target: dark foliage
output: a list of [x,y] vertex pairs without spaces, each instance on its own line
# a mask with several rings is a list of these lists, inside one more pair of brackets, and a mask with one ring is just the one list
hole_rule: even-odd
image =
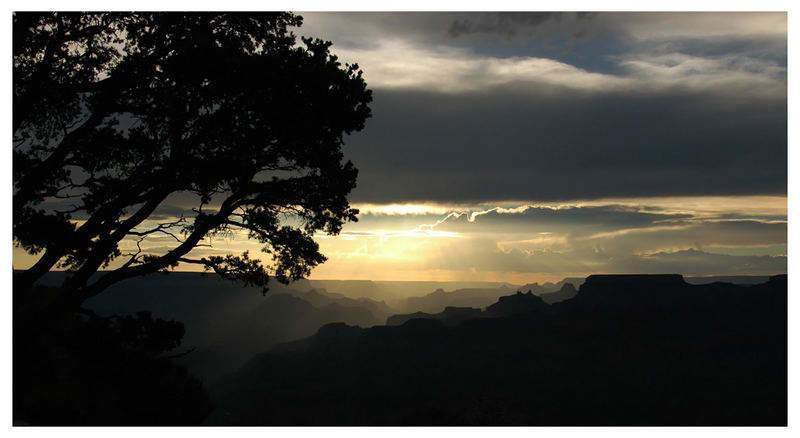
[[542,309],[542,301],[523,294],[502,301],[529,303],[530,312],[510,316],[473,318],[453,327],[437,319],[413,319],[400,326],[365,329],[338,324],[324,326],[313,338],[288,344],[252,359],[239,373],[212,389],[219,406],[210,421],[220,424],[293,425],[713,425],[787,425],[787,276],[774,277],[765,284],[747,287],[721,283],[689,285],[678,276],[590,276],[576,297]]
[[[355,186],[357,171],[351,162],[343,162],[343,136],[363,128],[372,98],[357,65],[341,65],[329,51],[330,42],[305,38],[299,46],[288,27],[301,25],[302,18],[290,13],[107,13],[21,12],[13,16],[13,237],[16,245],[40,257],[31,268],[14,276],[14,416],[18,421],[33,424],[197,424],[210,409],[200,383],[160,355],[179,346],[183,325],[154,319],[148,314],[107,319],[87,314],[80,304],[119,281],[193,263],[229,279],[266,289],[270,276],[283,283],[302,277],[325,259],[312,237],[315,232],[338,233],[344,222],[356,219],[357,210],[351,208],[346,197]],[[247,254],[192,258],[190,252],[207,237],[243,230],[273,258],[269,266]],[[66,268],[68,275],[58,288],[36,287],[37,281],[54,268]],[[164,213],[157,210],[174,194],[193,202],[191,210]],[[164,251],[148,254],[146,239],[165,235],[174,243]],[[138,250],[123,252],[122,240],[134,242]]]
[[[341,65],[329,51],[330,42],[305,38],[299,47],[288,27],[301,25],[301,17],[285,13],[18,13],[14,14],[14,163],[13,227],[15,243],[31,253],[41,255],[36,264],[15,279],[15,287],[30,288],[46,271],[59,266],[73,273],[62,286],[61,299],[74,306],[120,280],[174,267],[179,263],[196,263],[225,277],[266,288],[269,275],[283,282],[309,274],[309,270],[325,260],[312,238],[314,232],[338,233],[344,221],[356,219],[346,197],[355,185],[357,171],[351,162],[342,162],[343,135],[363,129],[371,98],[357,65]],[[273,257],[268,267],[246,254],[191,259],[186,255],[206,237],[243,229]],[[157,235],[174,237],[174,244],[166,253],[122,252],[119,243],[124,239],[144,240]],[[180,194],[195,200],[192,211],[170,219],[152,215],[169,195]],[[120,257],[118,267],[90,283],[91,275]]]
[[147,312],[141,312],[135,316],[101,318],[88,311],[70,313],[40,313],[34,318],[21,316],[31,313],[15,312],[14,329],[14,422],[19,425],[193,425],[200,423],[213,408],[201,382],[170,361],[169,355],[174,354],[184,333],[182,323],[154,318]]

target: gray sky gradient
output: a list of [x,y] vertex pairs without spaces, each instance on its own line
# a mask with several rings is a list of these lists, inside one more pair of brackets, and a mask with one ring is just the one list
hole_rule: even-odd
[[633,196],[786,194],[786,14],[762,13],[562,13],[308,13],[300,33],[331,39],[343,61],[359,62],[374,93],[373,116],[364,131],[347,139],[346,155],[361,169],[359,184],[352,197],[355,202],[474,202],[525,199],[535,201]]

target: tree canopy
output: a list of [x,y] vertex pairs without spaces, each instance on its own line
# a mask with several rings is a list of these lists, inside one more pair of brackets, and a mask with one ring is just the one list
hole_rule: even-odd
[[[325,259],[313,238],[314,232],[339,233],[344,222],[356,219],[357,210],[352,209],[346,197],[356,184],[357,169],[342,155],[343,136],[362,129],[370,113],[371,94],[357,65],[341,64],[330,51],[331,42],[307,38],[298,43],[289,28],[302,25],[302,17],[289,13],[15,13],[13,20],[13,182],[13,233],[15,244],[38,256],[37,263],[15,277],[15,288],[29,288],[50,269],[63,268],[70,272],[59,291],[60,298],[77,305],[116,282],[190,262],[229,278],[266,289],[269,276],[284,282],[304,276]],[[266,264],[246,253],[191,258],[190,251],[210,236],[241,231],[260,242],[272,260]],[[158,214],[170,195],[192,200],[192,208],[175,215]],[[169,235],[174,244],[160,252],[148,252],[146,238]],[[121,241],[135,239],[137,251],[122,250]]]

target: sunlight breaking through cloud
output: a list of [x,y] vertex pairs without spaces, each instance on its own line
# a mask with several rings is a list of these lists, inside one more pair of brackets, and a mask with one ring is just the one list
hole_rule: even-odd
[[[786,214],[786,197],[707,197],[593,200],[543,204],[524,203],[491,207],[476,206],[438,215],[431,213],[414,217],[436,219],[409,230],[369,230],[369,223],[378,216],[365,216],[359,231],[343,232],[341,236],[326,239],[325,247],[333,250],[332,260],[341,267],[356,256],[362,268],[370,265],[374,271],[405,271],[410,278],[419,279],[418,273],[435,269],[454,273],[452,278],[474,278],[482,273],[506,272],[509,278],[526,277],[532,279],[572,275],[581,276],[596,272],[658,272],[678,266],[692,266],[693,273],[708,268],[708,274],[732,274],[721,261],[742,261],[735,266],[749,266],[752,272],[773,273],[785,270]],[[319,270],[328,279],[337,271],[332,264]],[[347,250],[336,242],[364,242]],[[713,248],[713,253],[702,252],[705,247]],[[382,254],[372,260],[368,254]]]

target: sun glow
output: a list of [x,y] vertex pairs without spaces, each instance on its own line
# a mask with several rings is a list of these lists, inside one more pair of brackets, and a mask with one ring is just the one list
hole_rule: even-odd
[[[728,197],[615,198],[592,200],[568,200],[557,202],[502,202],[473,205],[425,203],[353,204],[361,210],[360,221],[346,224],[338,236],[318,233],[313,236],[328,261],[312,270],[312,277],[334,279],[428,280],[436,279],[525,282],[545,278],[556,279],[621,268],[614,263],[638,257],[645,260],[647,254],[711,248],[707,253],[746,256],[768,255],[781,256],[773,261],[742,259],[741,263],[765,263],[752,272],[779,272],[785,270],[787,198],[783,196],[738,196]],[[247,252],[271,265],[270,256],[261,252],[262,244],[247,238],[246,233],[226,233],[213,237],[192,252],[195,257]],[[161,255],[176,243],[174,236],[153,235],[140,243],[143,251]],[[14,248],[14,268],[23,270],[32,265],[38,257],[27,254],[20,248]],[[120,248],[125,254],[138,250],[135,240],[123,240]],[[650,223],[627,222],[643,213],[655,216]],[[593,210],[588,207],[609,207],[601,212],[614,211],[612,216],[591,216]],[[663,221],[658,215],[687,214],[678,221]],[[198,270],[195,265],[180,265],[177,270]],[[584,209],[588,216],[574,215],[575,209]],[[547,215],[540,215],[533,209],[551,210]],[[120,265],[120,259],[111,263],[110,270]],[[708,273],[726,274],[715,270]]]
[[450,206],[431,204],[353,204],[354,208],[358,209],[361,215],[423,215],[432,214],[436,215],[445,214],[454,208]]

